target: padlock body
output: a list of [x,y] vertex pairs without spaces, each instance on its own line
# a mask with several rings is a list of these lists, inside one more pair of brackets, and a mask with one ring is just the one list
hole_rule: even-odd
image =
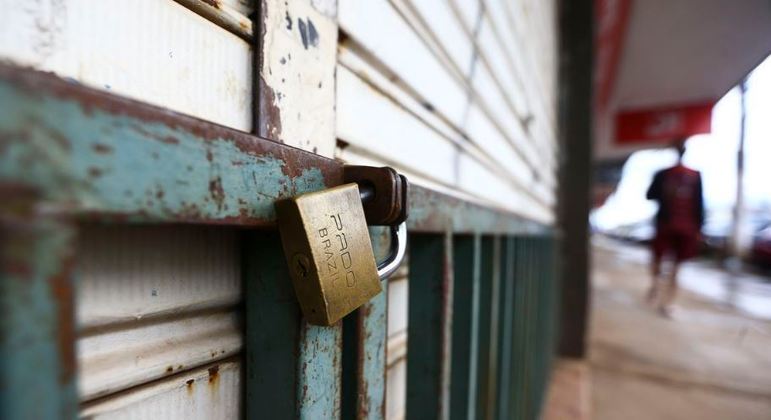
[[382,291],[358,187],[353,183],[330,189],[303,195],[276,203],[277,218],[284,251],[295,290],[304,316],[310,323],[318,325],[332,325]]

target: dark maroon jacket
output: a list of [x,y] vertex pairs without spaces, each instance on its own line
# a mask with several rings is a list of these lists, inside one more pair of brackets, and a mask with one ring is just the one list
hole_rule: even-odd
[[659,207],[656,217],[656,224],[658,228],[665,227],[700,230],[704,222],[704,208],[701,177],[699,172],[681,165],[677,165],[660,171],[655,174],[647,194],[648,199],[658,201]]

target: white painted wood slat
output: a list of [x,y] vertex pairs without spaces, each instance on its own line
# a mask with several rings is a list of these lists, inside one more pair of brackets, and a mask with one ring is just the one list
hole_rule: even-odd
[[390,67],[410,88],[415,90],[435,109],[456,125],[461,125],[466,103],[466,94],[462,86],[447,72],[442,64],[431,52],[407,23],[400,17],[386,0],[373,0],[362,2],[349,0],[340,2],[339,18],[340,26],[344,31]]
[[240,316],[236,309],[241,300],[241,274],[237,230],[217,227],[187,226],[117,226],[85,225],[81,230],[77,271],[79,280],[76,308],[79,325],[79,338],[77,344],[80,400],[89,400],[137,386],[156,379],[172,376],[199,366],[236,355],[241,351],[243,338]]
[[252,123],[252,52],[248,43],[208,21],[179,4],[169,0],[134,0],[130,4],[121,0],[78,0],[23,2],[0,0],[0,59],[52,72],[87,85],[168,108],[241,130],[250,130]]
[[244,370],[239,359],[227,359],[229,360],[207,365],[200,368],[134,388],[109,399],[99,400],[84,406],[81,413],[81,418],[98,419],[168,420],[183,419],[234,419],[241,418],[243,414],[242,379]]

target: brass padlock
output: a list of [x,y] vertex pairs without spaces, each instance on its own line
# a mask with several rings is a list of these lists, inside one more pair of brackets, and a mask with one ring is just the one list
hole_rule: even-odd
[[293,284],[303,313],[308,322],[318,325],[332,325],[382,291],[378,269],[373,252],[357,183],[352,183],[321,191],[310,193],[276,203],[277,218],[283,246]]

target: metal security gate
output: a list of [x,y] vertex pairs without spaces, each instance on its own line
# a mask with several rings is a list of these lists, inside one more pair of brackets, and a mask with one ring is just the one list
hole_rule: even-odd
[[[247,418],[383,418],[385,405],[387,293],[382,293],[335,327],[315,327],[303,322],[288,276],[274,222],[274,200],[342,184],[342,163],[248,134],[66,82],[51,75],[0,64],[0,276],[0,418],[74,418],[82,414],[77,390],[78,372],[75,343],[80,331],[75,319],[77,279],[74,272],[79,226],[85,223],[132,225],[165,224],[199,224],[238,227],[244,289],[243,322],[244,349],[238,356],[245,366],[241,406]],[[548,227],[416,186],[410,193],[409,246],[409,354],[407,360],[407,418],[538,418],[550,367],[555,327],[555,233]],[[372,228],[376,254],[386,250],[385,235]],[[167,377],[180,379],[180,387],[195,385],[171,365]],[[207,381],[216,385],[218,369],[210,367]]]

